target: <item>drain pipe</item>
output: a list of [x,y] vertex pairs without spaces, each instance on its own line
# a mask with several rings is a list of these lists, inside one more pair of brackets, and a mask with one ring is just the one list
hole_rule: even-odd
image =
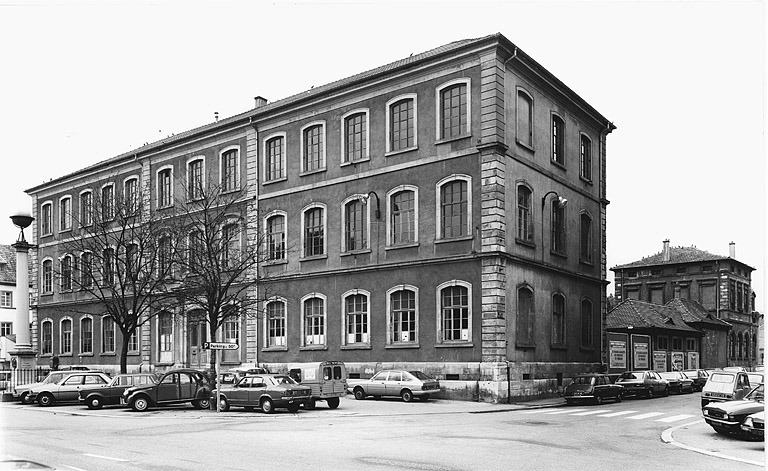
[[506,365],[507,381],[507,394],[508,392],[507,400],[507,404],[511,404],[511,385],[510,370],[509,361],[505,360]]

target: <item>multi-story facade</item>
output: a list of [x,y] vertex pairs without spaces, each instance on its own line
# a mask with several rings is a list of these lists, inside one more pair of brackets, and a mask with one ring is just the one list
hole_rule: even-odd
[[[615,275],[615,296],[618,301],[632,299],[658,304],[669,304],[676,300],[689,300],[696,303],[675,304],[678,310],[694,317],[685,318],[688,324],[707,333],[701,344],[702,359],[706,367],[740,366],[751,367],[757,363],[758,315],[754,310],[754,293],[751,286],[751,273],[755,269],[736,259],[734,242],[729,244],[729,256],[720,256],[692,247],[672,247],[666,239],[661,252],[634,262],[611,268]],[[723,323],[725,327],[712,323],[713,319]]]
[[[76,210],[82,191],[104,191],[111,183],[92,189],[94,182],[112,181],[114,194],[125,193],[129,181],[143,194],[149,211],[162,211],[161,195],[182,191],[176,185],[202,165],[202,174],[223,184],[225,175],[248,187],[251,214],[256,212],[268,259],[254,288],[270,293],[261,314],[224,330],[228,339],[242,345],[225,363],[259,363],[280,371],[293,361],[344,360],[352,377],[368,377],[380,368],[392,365],[421,369],[440,378],[452,394],[492,401],[556,391],[563,379],[581,371],[598,369],[605,360],[606,266],[606,137],[615,127],[575,93],[500,34],[460,41],[272,103],[258,97],[255,109],[155,143],[29,190],[36,210],[37,280],[42,283],[38,323],[50,322],[50,348],[41,345],[42,356],[60,351],[58,330],[72,325],[71,362],[94,363],[112,360],[109,352],[76,352],[83,324],[90,329],[91,344],[99,346],[99,307],[94,305],[93,320],[61,319],[67,303],[79,302],[77,293],[57,292],[45,264],[59,259],[58,242],[70,229],[60,215]],[[137,336],[133,363],[157,367],[205,364],[205,352],[198,349],[201,328],[183,317],[181,306],[166,321],[159,318]],[[236,174],[221,170],[226,166],[237,168]]]

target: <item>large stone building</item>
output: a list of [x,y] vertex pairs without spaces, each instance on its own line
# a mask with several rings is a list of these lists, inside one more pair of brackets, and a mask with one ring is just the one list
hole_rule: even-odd
[[[701,365],[707,368],[730,366],[753,367],[758,361],[758,321],[760,314],[754,311],[755,296],[751,286],[751,273],[755,269],[736,259],[734,242],[729,245],[729,256],[715,255],[694,247],[672,247],[666,239],[661,252],[634,262],[610,268],[615,274],[615,296],[618,302],[626,300],[637,300],[660,305],[667,305],[682,314],[686,324],[704,333],[701,344],[690,350],[701,351]],[[663,351],[675,349],[667,346],[667,333],[661,333],[653,339],[653,349]]]
[[[224,359],[226,365],[255,362],[280,371],[290,362],[344,360],[352,377],[368,377],[381,368],[395,365],[421,369],[441,379],[451,395],[491,401],[554,392],[571,374],[600,368],[605,359],[604,330],[606,307],[606,137],[615,127],[579,96],[501,34],[459,41],[272,103],[259,97],[253,110],[148,145],[28,190],[34,201],[37,278],[39,289],[40,356],[60,355],[61,363],[114,364],[115,351],[99,351],[103,331],[98,304],[87,317],[66,315],[68,303],[89,303],[76,292],[60,292],[50,280],[48,263],[59,263],[61,240],[77,233],[61,216],[78,211],[79,195],[91,191],[114,195],[140,190],[151,211],[161,211],[160,194],[183,194],[177,183],[201,163],[209,178],[221,180],[225,171],[245,187],[265,234],[269,261],[262,267],[259,288],[271,293],[261,315],[225,329],[224,340],[237,342],[243,347]],[[131,339],[130,365],[154,368],[205,365],[207,352],[199,350],[199,326],[183,317],[184,306],[178,306],[167,326],[158,320]],[[85,325],[89,351],[79,351]],[[66,351],[60,341],[67,334]]]

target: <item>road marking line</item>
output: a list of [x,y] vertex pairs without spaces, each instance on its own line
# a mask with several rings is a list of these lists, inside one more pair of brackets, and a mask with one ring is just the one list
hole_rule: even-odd
[[545,414],[550,415],[554,415],[571,413],[576,412],[586,411],[588,409],[566,409],[568,410],[564,410],[552,412],[548,412]]
[[678,415],[662,419],[658,419],[655,421],[668,423],[677,421],[692,417],[694,417],[694,415],[686,414],[680,414],[682,415]]
[[103,455],[87,454],[87,453],[83,455],[98,458],[116,461],[124,462],[128,462],[130,460],[116,458],[112,457],[102,456]]
[[626,417],[627,419],[638,420],[664,415],[664,413],[658,412],[650,412],[652,413],[648,413],[630,417]]
[[611,410],[595,410],[597,411],[592,411],[577,413],[571,415],[578,416],[585,416],[603,413],[604,412],[611,412]]
[[616,417],[618,416],[636,413],[639,411],[628,410],[630,411],[624,411],[601,415],[598,417]]

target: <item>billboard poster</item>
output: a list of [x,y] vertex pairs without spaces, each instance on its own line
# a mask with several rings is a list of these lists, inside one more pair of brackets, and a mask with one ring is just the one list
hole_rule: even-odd
[[653,354],[654,371],[661,372],[667,372],[667,358],[666,351],[654,351]]
[[633,345],[634,349],[634,369],[643,370],[649,368],[649,345],[645,343],[636,343]]
[[671,352],[671,356],[672,370],[676,371],[680,371],[684,370],[684,352]]
[[688,360],[688,369],[698,369],[700,368],[699,361],[699,353],[697,352],[687,352]]
[[610,345],[609,368],[627,369],[626,342],[622,341],[615,341],[610,341]]

